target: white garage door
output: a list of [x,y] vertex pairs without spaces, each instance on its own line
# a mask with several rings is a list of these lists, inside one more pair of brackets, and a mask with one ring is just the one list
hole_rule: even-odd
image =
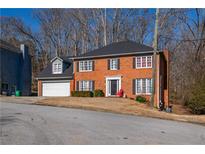
[[42,96],[70,96],[70,81],[57,81],[53,82],[43,82],[42,85]]

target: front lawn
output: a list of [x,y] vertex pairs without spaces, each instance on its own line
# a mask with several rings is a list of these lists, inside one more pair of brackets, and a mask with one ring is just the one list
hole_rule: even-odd
[[102,111],[111,112],[124,114],[137,115],[151,117],[165,119],[181,121],[197,123],[205,124],[205,115],[192,115],[187,109],[182,106],[178,105],[174,105],[173,108],[173,113],[171,113],[161,112],[156,109],[151,108],[147,105],[146,104],[138,103],[136,101],[128,99],[122,98],[97,98],[77,97],[52,97],[47,98],[38,100],[35,104],[44,105],[72,108],[89,109],[87,110]]

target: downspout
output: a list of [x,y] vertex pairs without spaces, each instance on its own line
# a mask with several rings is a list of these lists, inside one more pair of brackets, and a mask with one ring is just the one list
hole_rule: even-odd
[[73,91],[75,91],[75,67],[74,58],[73,61]]

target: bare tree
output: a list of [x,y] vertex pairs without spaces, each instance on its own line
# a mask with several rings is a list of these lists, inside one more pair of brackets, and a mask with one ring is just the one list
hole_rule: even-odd
[[[55,56],[76,56],[80,54],[88,52],[94,49],[99,48],[111,43],[127,40],[132,40],[137,42],[146,44],[151,46],[153,41],[155,15],[152,9],[104,9],[34,9],[33,13],[34,17],[39,23],[39,31],[34,31],[21,20],[16,18],[1,17],[1,38],[9,42],[18,47],[21,42],[25,42],[29,45],[32,56],[33,72],[34,76],[40,71],[47,66],[51,58]],[[170,72],[170,77],[171,95],[175,100],[175,101],[184,103],[189,98],[190,90],[197,84],[205,80],[205,75],[205,13],[204,9],[160,9],[159,20],[159,27],[158,48],[161,50],[166,49],[170,50],[171,57]]]

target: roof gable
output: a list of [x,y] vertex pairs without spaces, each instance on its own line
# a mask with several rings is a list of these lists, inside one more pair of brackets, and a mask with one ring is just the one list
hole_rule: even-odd
[[73,66],[72,62],[71,64],[67,64],[66,62],[65,67],[66,68],[62,70],[64,71],[60,74],[53,74],[52,71],[52,63],[49,63],[47,67],[37,75],[37,78],[63,78],[61,77],[68,78],[72,78],[73,76]]
[[[45,69],[42,69],[44,70],[40,72],[37,76],[37,78],[72,78],[73,76],[73,64],[71,59],[68,58],[70,57],[57,57],[57,56],[53,58]],[[55,61],[61,61],[63,65],[62,73],[58,74],[55,74],[52,72],[53,62],[57,62]]]
[[64,60],[59,57],[57,56],[55,57],[50,61],[53,62],[57,59],[61,61],[62,61]]

